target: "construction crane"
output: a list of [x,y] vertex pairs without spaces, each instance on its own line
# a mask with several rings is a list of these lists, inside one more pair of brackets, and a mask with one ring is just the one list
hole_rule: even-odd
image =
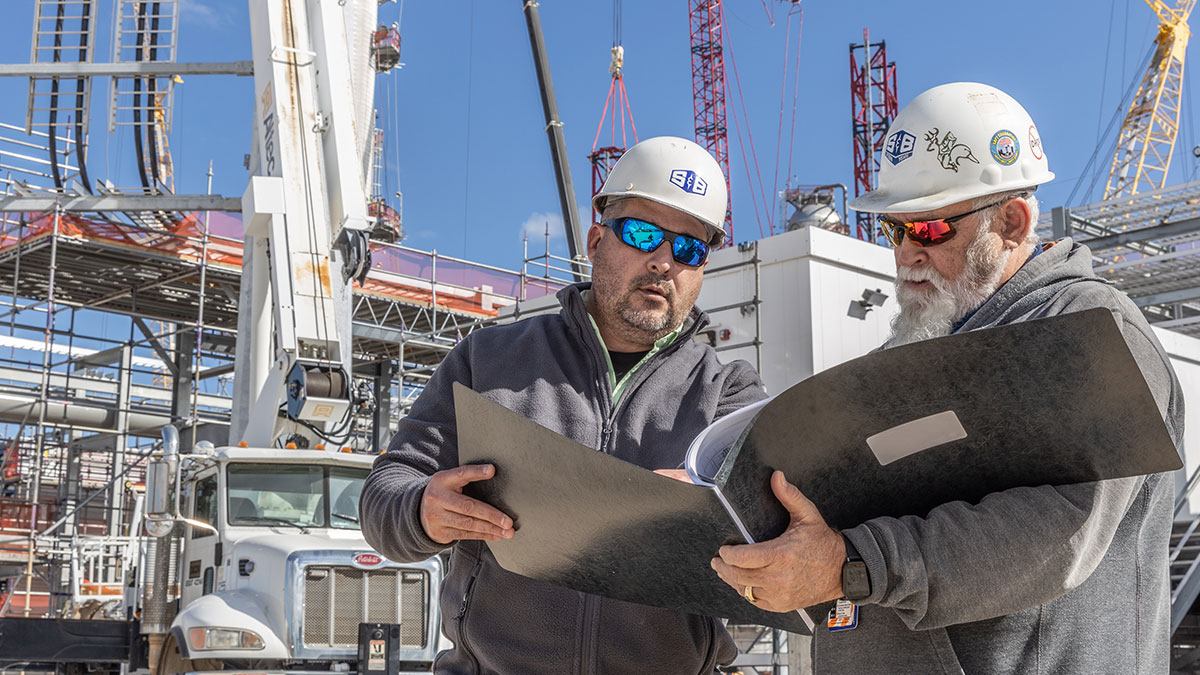
[[1179,0],[1174,8],[1162,0],[1145,0],[1160,19],[1159,31],[1155,39],[1156,47],[1120,131],[1104,196],[1106,200],[1164,187],[1178,130],[1186,49],[1190,33],[1188,20],[1197,0]]
[[[691,44],[693,97],[696,141],[715,157],[725,176],[727,189],[731,188],[730,182],[728,136],[726,122],[726,84],[723,42],[723,15],[720,0],[689,0],[690,40]],[[732,221],[732,191],[729,189],[730,201],[724,224],[726,246],[733,242]]]
[[[626,120],[631,130],[634,144],[638,142],[636,127],[634,123],[623,76],[624,54],[620,31],[621,21],[621,0],[614,0],[614,35],[609,72],[612,78],[604,109],[588,159],[592,167],[592,197],[598,193],[612,168],[627,149]],[[608,146],[599,146],[601,135],[610,111],[612,115],[610,126],[611,131]],[[593,206],[592,213],[592,222],[599,222],[599,215]],[[621,138],[618,145],[616,137],[619,116]]]
[[[850,61],[855,195],[859,196],[876,188],[877,178],[888,129],[898,113],[897,73],[895,62],[888,60],[885,41],[871,42],[868,28],[863,28],[863,42],[850,44]],[[877,241],[878,237],[874,223],[874,214],[857,212],[855,237],[868,241]]]

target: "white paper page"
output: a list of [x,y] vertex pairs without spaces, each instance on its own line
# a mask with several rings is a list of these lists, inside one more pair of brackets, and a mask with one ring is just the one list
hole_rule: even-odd
[[711,485],[712,481],[731,447],[760,409],[772,399],[768,398],[724,416],[700,432],[690,445],[685,462],[685,467],[694,484]]
[[[690,446],[685,461],[685,467],[693,483],[713,487],[712,481],[728,453],[731,447],[763,406],[770,402],[774,396],[733,412],[718,420],[705,429],[695,438]],[[749,543],[756,543],[721,492],[716,489],[717,495],[745,540]],[[798,613],[811,633],[814,627],[813,620],[804,609],[798,609]]]
[[[757,543],[751,535],[723,494],[713,486],[713,488],[723,505],[745,540],[749,543]],[[814,623],[812,619],[805,609],[795,610],[801,617],[811,634],[814,629]]]

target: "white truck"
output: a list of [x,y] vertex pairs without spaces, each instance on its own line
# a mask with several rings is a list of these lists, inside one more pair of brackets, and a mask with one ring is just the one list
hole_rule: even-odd
[[[399,564],[384,559],[364,542],[358,522],[358,499],[373,456],[322,450],[267,450],[231,447],[214,449],[202,443],[193,453],[179,454],[177,436],[167,429],[162,450],[149,465],[147,477],[147,531],[160,537],[147,565],[142,632],[151,635],[148,663],[156,675],[198,671],[241,670],[404,673],[429,671],[438,647],[439,627],[438,598],[441,564],[437,558],[414,564]],[[155,633],[152,624],[177,600],[179,609],[165,633]],[[180,551],[175,564],[157,552]]]
[[177,430],[166,426],[163,445],[148,467],[146,529],[151,536],[146,562],[126,588],[124,610],[135,615],[135,596],[143,596],[141,619],[109,622],[17,619],[0,622],[0,668],[14,664],[86,665],[89,671],[131,670],[145,664],[156,674],[205,670],[339,672],[380,675],[429,670],[438,647],[440,564],[437,558],[407,566],[386,561],[364,542],[357,519],[357,499],[373,457],[318,448],[352,445],[353,413],[369,405],[351,386],[351,279],[363,280],[370,265],[368,202],[365,177],[371,150],[375,61],[371,54],[379,0],[247,0],[254,78],[253,144],[249,156],[250,177],[242,202],[245,231],[230,447],[202,445],[180,452]]

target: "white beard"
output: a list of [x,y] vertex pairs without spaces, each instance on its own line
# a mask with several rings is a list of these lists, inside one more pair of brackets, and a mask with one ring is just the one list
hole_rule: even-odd
[[[1000,280],[1012,251],[1000,245],[993,247],[990,243],[988,223],[983,223],[967,250],[966,263],[962,276],[957,281],[949,281],[929,266],[913,267],[899,267],[897,271],[897,299],[901,310],[891,321],[892,333],[887,346],[897,346],[950,334],[955,324],[986,301],[1001,285]],[[934,287],[933,291],[911,291],[900,281],[930,281]]]

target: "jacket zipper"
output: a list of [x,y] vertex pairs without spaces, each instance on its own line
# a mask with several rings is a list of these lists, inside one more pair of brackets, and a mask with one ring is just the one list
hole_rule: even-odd
[[[591,336],[583,340],[592,346],[593,360],[599,374],[597,382],[601,395],[598,399],[598,407],[602,421],[599,449],[602,453],[609,454],[609,446],[616,420],[624,402],[630,399],[638,387],[647,377],[648,370],[654,362],[677,349],[680,341],[692,339],[695,327],[680,335],[674,343],[656,354],[638,370],[635,380],[626,385],[621,401],[613,401],[612,384],[609,380],[608,362],[603,351],[605,347],[596,332],[591,326],[587,316],[582,316],[580,332]],[[599,612],[599,598],[582,592],[584,619],[581,629],[580,644],[581,650],[579,668],[580,675],[591,675],[594,666],[592,656],[596,648],[597,616]],[[586,314],[586,308],[579,309]]]
[[459,643],[455,646],[463,651],[461,652],[468,657],[473,665],[474,672],[478,673],[480,669],[479,663],[468,644],[467,634],[465,628],[465,620],[474,586],[477,580],[483,561],[482,555],[476,555],[476,560],[473,566],[455,619],[458,624]]
[[590,675],[594,672],[593,655],[596,649],[596,642],[597,624],[596,617],[599,609],[597,597],[587,594],[581,594],[583,598],[583,607],[584,617],[579,668],[579,675]]

